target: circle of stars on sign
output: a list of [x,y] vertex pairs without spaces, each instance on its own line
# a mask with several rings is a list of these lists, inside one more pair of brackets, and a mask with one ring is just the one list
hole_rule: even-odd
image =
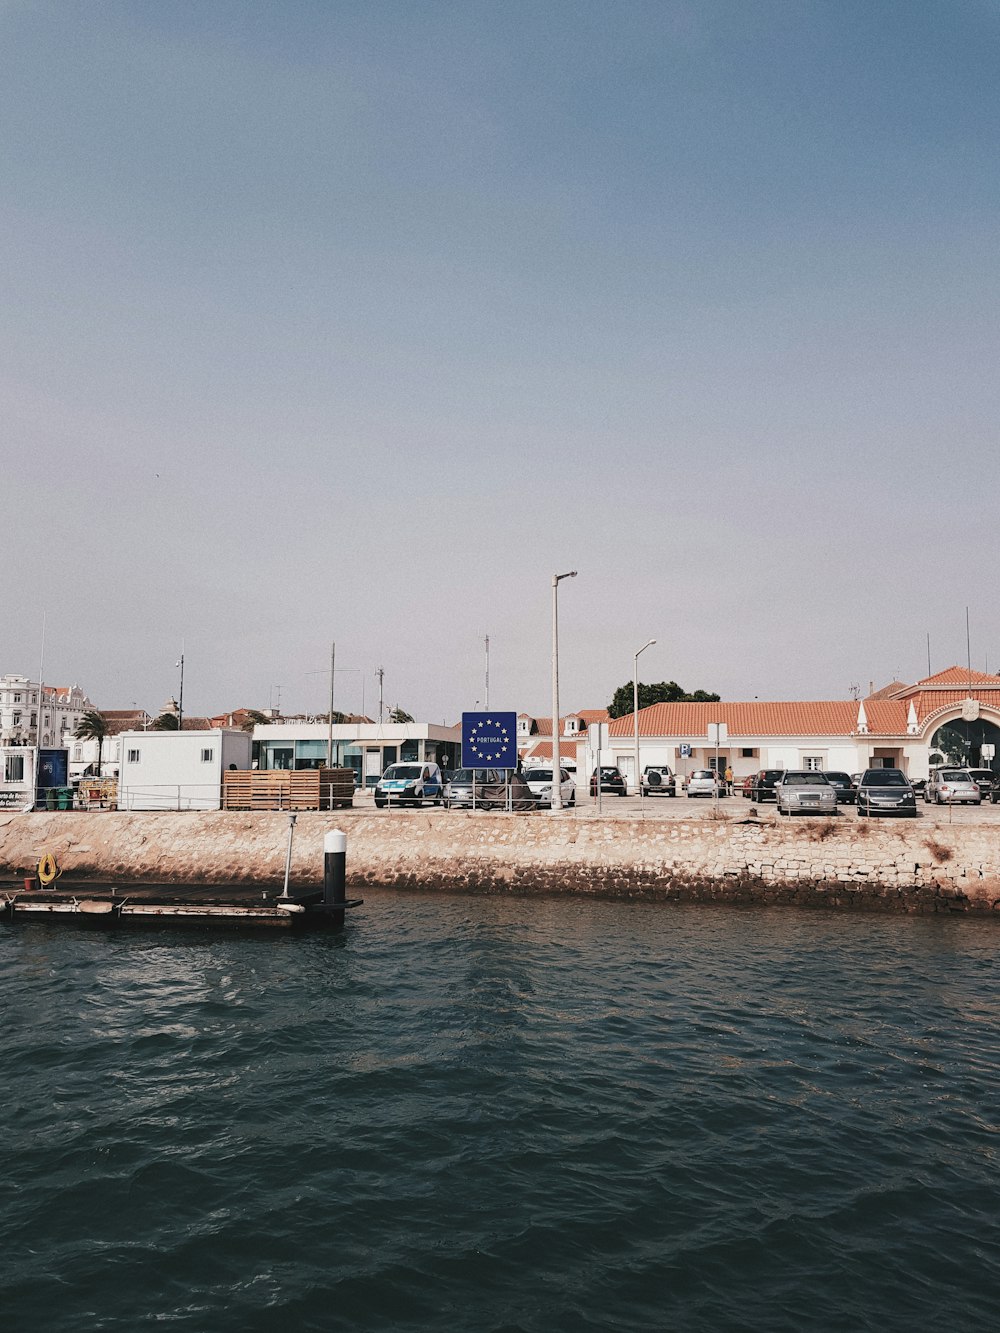
[[[478,743],[477,732],[482,729],[497,730],[497,725],[490,718],[483,721],[474,723],[470,731],[469,740],[469,745],[473,753],[485,762],[502,758],[508,747],[509,733],[506,727],[499,726],[500,743],[495,753],[488,750],[481,749]],[[489,745],[497,745],[496,740],[490,740]]]

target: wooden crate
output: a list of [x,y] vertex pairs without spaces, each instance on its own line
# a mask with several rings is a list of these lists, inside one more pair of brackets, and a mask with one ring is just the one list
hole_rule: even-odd
[[307,770],[230,770],[223,773],[223,808],[229,810],[318,810],[347,807],[353,805],[354,781],[352,769],[323,768]]

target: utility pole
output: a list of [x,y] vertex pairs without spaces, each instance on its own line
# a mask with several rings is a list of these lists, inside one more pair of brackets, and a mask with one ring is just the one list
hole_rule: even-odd
[[335,641],[331,645],[329,704],[328,729],[327,762],[327,768],[333,768],[333,721],[335,666]]
[[488,634],[485,638],[485,707],[488,712],[489,709],[489,666],[490,642]]
[[180,669],[180,681],[178,711],[178,731],[182,731],[183,717],[183,701],[184,679],[184,653],[182,644],[182,652],[179,660],[176,664]]
[[381,724],[383,713],[383,690],[384,668],[380,666],[375,671],[375,675],[379,683],[379,703],[378,720]]

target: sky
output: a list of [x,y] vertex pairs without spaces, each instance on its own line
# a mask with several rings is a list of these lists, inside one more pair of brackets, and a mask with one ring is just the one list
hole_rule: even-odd
[[490,707],[550,715],[552,574],[579,571],[559,586],[560,711],[606,706],[644,643],[639,675],[740,699],[835,699],[898,679],[934,671],[966,661],[966,607],[973,667],[1000,671],[1000,612],[994,592],[1000,374],[997,144],[1000,140],[1000,1],[982,0],[380,0],[375,5],[335,0],[0,0],[0,432],[4,549],[0,578],[0,670],[83,687],[98,707],[158,709],[178,688],[182,650],[186,715],[250,706],[314,712],[328,706],[330,645],[336,643],[335,707],[375,715],[381,666],[385,702],[437,723],[485,703],[485,636],[490,636]]

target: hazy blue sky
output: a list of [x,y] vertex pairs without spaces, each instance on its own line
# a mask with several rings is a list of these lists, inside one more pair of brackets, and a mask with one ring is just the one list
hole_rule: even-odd
[[323,707],[330,639],[338,641],[338,705],[372,710],[375,666],[384,665],[386,699],[430,720],[451,719],[483,697],[483,635],[491,635],[491,704],[549,713],[550,575],[578,568],[560,594],[564,709],[605,705],[649,637],[641,677],[719,690],[725,698],[845,698],[851,685],[924,675],[928,632],[934,670],[965,660],[965,606],[971,606],[973,666],[1000,669],[1000,608],[997,603],[1000,5],[993,0],[502,0],[254,0],[0,0],[0,400],[4,525],[0,670],[37,674],[44,611],[46,679],[81,683],[101,707],[158,706],[177,686],[176,658],[186,645],[185,711],[250,706]]

